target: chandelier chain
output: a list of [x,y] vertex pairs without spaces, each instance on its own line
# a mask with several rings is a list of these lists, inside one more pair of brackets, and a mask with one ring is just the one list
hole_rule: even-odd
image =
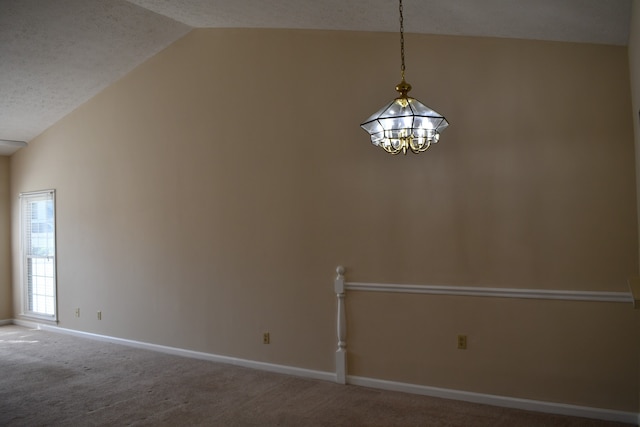
[[391,103],[368,118],[361,126],[370,136],[372,145],[382,148],[386,152],[391,154],[408,153],[406,152],[421,153],[439,141],[441,132],[450,125],[448,121],[441,115],[413,98],[408,96],[408,92],[412,89],[410,84],[405,81],[405,58],[403,1],[399,0],[399,6],[401,73],[402,81],[396,85],[395,90],[400,94]]
[[403,5],[402,0],[399,0],[399,5],[400,27],[400,34],[401,56],[401,71],[402,81],[406,80],[405,79],[405,60],[404,37],[404,28],[403,9]]

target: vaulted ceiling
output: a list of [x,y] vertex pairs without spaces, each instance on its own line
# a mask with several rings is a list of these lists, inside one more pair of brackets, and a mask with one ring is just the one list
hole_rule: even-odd
[[[57,121],[134,68],[194,28],[205,27],[324,29],[364,31],[398,31],[398,3],[393,0],[45,0],[0,0],[0,140],[29,142]],[[624,45],[628,42],[632,0],[404,0],[405,28],[407,32],[549,40],[585,43]],[[0,155],[10,155],[18,149],[18,144],[0,141]]]

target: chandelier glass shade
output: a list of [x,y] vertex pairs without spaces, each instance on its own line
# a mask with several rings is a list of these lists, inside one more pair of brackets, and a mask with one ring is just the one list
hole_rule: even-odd
[[401,47],[401,57],[402,61],[401,70],[402,80],[396,87],[399,96],[367,119],[361,126],[366,131],[370,134],[372,144],[383,149],[387,152],[393,154],[401,153],[405,154],[409,151],[416,153],[424,152],[433,144],[439,141],[441,131],[445,129],[449,124],[443,116],[414,98],[407,96],[412,86],[405,81],[404,40],[403,15],[402,0],[399,0]]

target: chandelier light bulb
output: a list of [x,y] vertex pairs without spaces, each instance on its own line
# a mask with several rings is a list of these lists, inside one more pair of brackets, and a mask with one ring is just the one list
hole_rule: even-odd
[[405,79],[404,42],[403,9],[402,0],[399,0],[401,55],[401,72],[402,80],[395,88],[399,96],[367,119],[361,126],[366,131],[370,134],[371,141],[374,146],[380,147],[390,154],[405,154],[409,151],[416,153],[424,152],[433,144],[439,141],[441,132],[449,125],[448,121],[440,114],[408,95],[412,87]]

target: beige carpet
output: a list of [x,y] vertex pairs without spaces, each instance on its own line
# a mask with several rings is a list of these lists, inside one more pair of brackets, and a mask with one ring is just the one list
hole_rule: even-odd
[[328,382],[304,379],[205,361],[175,356],[41,330],[32,330],[16,326],[1,326],[0,331],[0,426],[110,426],[139,425],[184,426],[487,426],[495,427],[538,426],[620,426],[624,424],[522,411],[352,386],[343,386]]

